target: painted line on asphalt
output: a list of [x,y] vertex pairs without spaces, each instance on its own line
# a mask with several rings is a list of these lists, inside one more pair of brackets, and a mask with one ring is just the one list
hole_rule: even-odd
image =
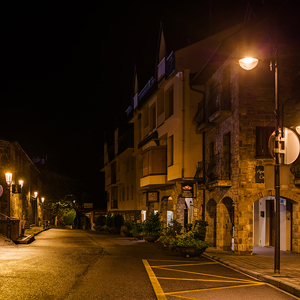
[[164,292],[163,291],[157,279],[157,278],[148,262],[148,261],[143,259],[142,261],[143,261],[145,267],[152,285],[155,293],[158,300],[167,300],[167,299]]
[[[196,300],[201,300],[198,298],[193,298],[181,295],[187,293],[191,293],[208,291],[230,289],[235,288],[256,286],[265,285],[265,283],[256,281],[217,275],[182,270],[167,268],[161,265],[155,265],[151,266],[148,261],[144,259],[143,262],[147,272],[155,293],[158,300],[167,300],[166,295],[179,298],[185,299]],[[208,282],[233,283],[235,283],[239,285],[237,285],[199,289],[193,290],[189,290],[169,292],[164,293],[164,292],[158,280],[167,280],[190,281],[199,282],[203,281]],[[165,277],[157,277],[152,269],[158,269],[176,272],[186,273],[195,275],[216,277],[218,279],[203,279],[187,278]],[[168,265],[169,267],[172,266],[178,267],[179,266],[193,266],[197,265],[201,266],[210,263],[194,263],[190,264],[185,262],[184,260],[184,264]],[[152,259],[151,261],[155,261],[158,262],[163,260],[156,260]],[[164,260],[166,262],[168,260]]]
[[[261,285],[265,285],[265,283],[258,283],[254,284],[247,284],[243,285],[229,286],[225,287],[207,288],[203,289],[189,290],[185,291],[169,292],[165,293],[165,295],[170,295],[176,297],[186,298],[185,296],[179,295],[181,296],[174,295],[177,294],[186,293],[201,292],[205,291],[220,290],[235,288],[244,287],[248,287]],[[196,299],[194,298],[187,298],[188,299]]]

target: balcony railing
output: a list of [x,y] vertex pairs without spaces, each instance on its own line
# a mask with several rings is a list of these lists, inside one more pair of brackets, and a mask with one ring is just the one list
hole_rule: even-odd
[[223,154],[219,154],[214,156],[210,159],[210,161],[203,162],[205,161],[198,162],[198,167],[196,171],[195,178],[199,183],[210,183],[219,180],[231,180],[231,174],[230,159],[229,155]]

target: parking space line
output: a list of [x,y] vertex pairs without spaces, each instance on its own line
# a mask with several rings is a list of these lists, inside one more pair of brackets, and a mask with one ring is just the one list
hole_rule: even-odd
[[[167,296],[170,296],[185,299],[196,300],[200,300],[200,298],[193,298],[181,295],[187,293],[192,293],[208,291],[228,289],[244,287],[248,287],[261,285],[265,285],[265,283],[252,280],[243,279],[224,276],[216,275],[205,273],[195,272],[177,269],[167,268],[168,267],[193,266],[211,264],[218,264],[217,262],[209,263],[188,263],[183,260],[184,264],[165,265],[155,265],[151,266],[147,260],[143,259],[143,262],[147,272],[155,293],[158,300],[167,300]],[[231,283],[235,283],[235,285],[229,286],[206,288],[201,289],[167,292],[165,294],[159,282],[159,280],[181,281],[208,282]],[[201,276],[211,277],[215,277],[215,279],[188,278],[168,277],[157,277],[152,269],[165,270],[173,272],[178,272],[196,275]],[[152,260],[150,261],[163,262],[172,262],[174,261],[160,260]],[[180,261],[176,261],[177,263]]]
[[148,261],[143,259],[142,261],[143,261],[145,267],[152,285],[155,293],[157,297],[158,300],[167,300],[167,299],[157,279],[157,278],[148,262]]

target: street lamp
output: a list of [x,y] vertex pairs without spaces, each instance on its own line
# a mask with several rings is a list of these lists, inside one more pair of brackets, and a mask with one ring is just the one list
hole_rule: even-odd
[[11,232],[10,215],[10,186],[12,182],[12,173],[8,172],[6,173],[5,174],[5,178],[7,185],[7,190],[8,194],[7,199],[7,214],[8,218],[7,229],[7,237],[10,238],[11,238]]
[[5,177],[7,185],[8,194],[8,198],[7,203],[8,209],[6,210],[8,210],[7,214],[9,218],[10,216],[10,186],[12,182],[12,173],[8,172],[6,174],[5,172]]
[[[275,167],[274,177],[275,185],[275,203],[276,215],[275,238],[275,242],[274,265],[274,273],[280,274],[280,171],[279,167],[280,163],[280,157],[279,140],[280,136],[279,131],[279,124],[278,101],[278,76],[277,53],[277,48],[274,55],[274,64],[272,61],[270,64],[270,71],[272,71],[272,66],[274,67],[275,83],[275,87],[274,100],[275,108],[274,112],[275,116],[275,126],[274,145]],[[247,57],[239,60],[239,63],[242,68],[246,70],[251,70],[256,67],[259,61],[257,58]]]

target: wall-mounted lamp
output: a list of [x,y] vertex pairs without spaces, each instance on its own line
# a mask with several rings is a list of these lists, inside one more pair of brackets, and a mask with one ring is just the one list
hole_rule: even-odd
[[35,191],[34,194],[34,198],[36,198],[36,200],[38,196],[38,192]]
[[14,194],[21,193],[22,191],[22,189],[24,182],[23,180],[19,180],[18,184],[13,184],[12,187],[12,193]]

